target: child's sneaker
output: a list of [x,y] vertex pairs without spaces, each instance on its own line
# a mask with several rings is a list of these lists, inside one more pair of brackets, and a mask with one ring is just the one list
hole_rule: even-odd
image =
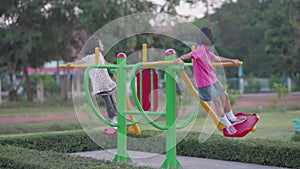
[[226,127],[227,132],[231,135],[236,133],[237,131],[233,125],[229,125],[231,126]]
[[[117,118],[117,116],[115,116],[111,121],[112,124],[117,124],[118,123]],[[112,127],[116,130],[119,128],[116,127]]]
[[245,116],[236,116],[236,120],[230,120],[230,122],[234,125],[242,123],[245,121],[246,121],[247,117]]

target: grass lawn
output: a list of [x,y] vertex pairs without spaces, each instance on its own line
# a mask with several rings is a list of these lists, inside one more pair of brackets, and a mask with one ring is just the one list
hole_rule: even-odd
[[249,134],[246,138],[263,138],[283,140],[289,141],[294,134],[295,127],[295,123],[292,122],[292,119],[296,118],[300,119],[300,110],[293,110],[295,111],[278,112],[280,111],[271,112],[267,111],[267,112],[258,113],[259,117],[260,115],[260,120],[257,125],[257,131]]
[[[43,115],[48,114],[74,114],[74,106],[71,100],[66,101],[59,102],[61,101],[39,103],[35,102],[31,103],[32,102],[12,102],[5,104],[0,107],[0,118],[5,118],[23,116]],[[65,121],[43,122],[33,123],[11,124],[0,124],[0,135],[13,134],[35,133],[46,132],[72,130],[82,129],[80,123],[76,120],[74,121]]]
[[12,102],[2,103],[4,104],[0,106],[0,118],[3,117],[13,117],[17,115],[33,115],[37,114],[56,113],[62,113],[60,114],[69,113],[74,113],[74,106],[71,100],[64,101],[60,99],[60,100],[44,102],[45,103],[34,102],[22,101],[16,102]]
[[34,107],[28,108],[28,107],[10,108],[1,108],[0,111],[0,118],[3,117],[14,117],[18,115],[32,115],[41,114],[54,113],[59,114],[74,113],[74,109],[73,105],[71,106],[46,106]]
[[[251,132],[247,135],[241,139],[256,138],[258,138],[275,140],[279,140],[290,141],[292,136],[296,133],[294,132],[295,128],[295,123],[292,122],[292,119],[296,118],[300,119],[300,110],[286,111],[285,112],[265,110],[259,110],[261,111],[257,113],[260,117],[260,119],[257,124],[256,127],[257,130],[255,132]],[[203,126],[206,116],[205,114],[202,114],[195,123],[195,128],[194,126],[193,130],[199,131],[199,127],[196,126]],[[205,124],[206,128],[207,128],[211,129],[216,128],[213,122],[212,121],[210,122]],[[222,135],[223,134],[216,129],[215,130],[214,134],[218,134]],[[254,111],[249,110],[247,111],[246,109],[245,113],[251,113]]]

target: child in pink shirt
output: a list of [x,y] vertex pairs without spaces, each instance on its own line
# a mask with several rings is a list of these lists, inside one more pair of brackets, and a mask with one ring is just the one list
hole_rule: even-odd
[[175,59],[173,63],[178,63],[182,60],[192,58],[194,59],[193,68],[194,77],[198,91],[200,99],[210,104],[215,106],[216,111],[221,117],[221,121],[226,125],[226,129],[229,134],[235,134],[237,131],[234,126],[234,124],[241,123],[246,120],[246,116],[240,116],[236,117],[233,113],[231,107],[228,95],[223,86],[218,80],[212,65],[212,61],[227,62],[231,62],[237,64],[239,60],[226,58],[217,56],[208,50],[208,47],[213,46],[214,42],[214,35],[212,29],[208,27],[203,27],[199,32],[197,39],[197,49],[189,53],[185,54],[180,57]]

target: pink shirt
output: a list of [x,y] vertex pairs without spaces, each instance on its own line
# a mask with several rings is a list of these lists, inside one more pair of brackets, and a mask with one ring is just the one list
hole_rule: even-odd
[[198,48],[190,53],[192,57],[194,60],[193,69],[194,77],[196,84],[197,87],[200,88],[206,87],[211,85],[217,82],[217,77],[214,71],[211,60],[216,56],[211,52],[208,49],[205,45],[201,45],[196,47]]

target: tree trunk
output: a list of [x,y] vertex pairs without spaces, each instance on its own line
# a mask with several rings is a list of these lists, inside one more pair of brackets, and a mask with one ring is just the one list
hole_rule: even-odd
[[63,74],[62,76],[61,74],[61,83],[62,81],[61,86],[61,92],[62,98],[63,100],[67,100],[68,98],[68,79],[67,74]]
[[24,60],[23,63],[23,71],[24,75],[22,76],[25,76],[26,85],[26,89],[27,97],[28,101],[33,101],[33,96],[30,80],[30,78],[28,74],[27,68],[28,68],[27,64],[27,60]]
[[0,80],[0,105],[2,105],[2,88],[1,77]]
[[208,1],[210,0],[207,0],[205,1],[206,5],[206,10],[207,22],[207,26],[210,27],[211,25],[211,16],[209,10],[209,2]]
[[44,86],[42,76],[41,78],[40,76],[39,81],[37,85],[37,97],[38,101],[43,102],[44,102]]
[[11,64],[8,64],[8,71],[10,82],[9,97],[10,101],[17,101],[18,99],[17,93],[15,87],[15,73],[11,67],[10,68]]

